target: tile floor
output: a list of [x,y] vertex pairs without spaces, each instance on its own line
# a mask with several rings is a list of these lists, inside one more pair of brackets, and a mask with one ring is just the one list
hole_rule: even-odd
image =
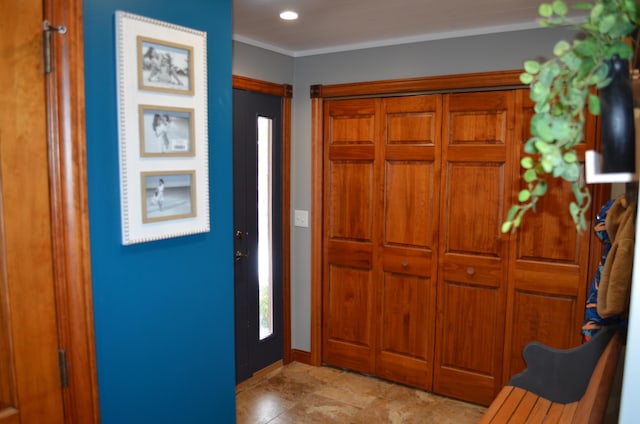
[[242,382],[236,389],[236,415],[238,424],[328,424],[332,423],[349,424],[382,424],[386,423],[455,424],[477,423],[485,411],[484,407],[434,395],[423,391],[355,373],[327,367],[314,367],[295,362]]

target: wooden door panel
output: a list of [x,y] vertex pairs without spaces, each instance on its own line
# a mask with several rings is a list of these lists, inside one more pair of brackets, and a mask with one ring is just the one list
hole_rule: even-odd
[[371,241],[373,237],[374,176],[373,171],[373,164],[369,162],[343,161],[333,160],[330,166],[328,178],[329,191],[328,202],[329,236],[330,240],[346,239]]
[[374,373],[375,333],[373,329],[375,312],[375,273],[377,269],[375,247],[378,233],[375,229],[377,200],[376,139],[378,132],[379,101],[374,99],[332,101],[325,104],[324,121],[325,164],[324,169],[324,224],[323,305],[323,361],[329,364],[369,373]]
[[445,395],[488,404],[501,387],[508,249],[500,230],[505,215],[506,199],[511,192],[511,172],[507,165],[512,156],[515,114],[514,93],[510,91],[453,94],[445,97],[443,133],[443,179],[441,184],[443,209],[440,227],[438,293],[437,309],[438,313],[434,378],[434,391]]
[[571,347],[572,334],[575,330],[573,322],[577,307],[575,297],[554,296],[549,294],[542,294],[525,291],[517,288],[513,297],[513,316],[515,320],[512,325],[519,330],[513,333],[511,344],[514,348],[509,352],[510,358],[510,368],[507,374],[510,376],[522,371],[526,366],[522,357],[522,351],[529,342],[536,340],[545,340],[545,344],[561,349],[565,349]]
[[380,293],[381,299],[379,349],[376,366],[376,375],[410,385],[427,389],[431,388],[433,353],[431,310],[424,305],[430,305],[432,283],[429,278],[418,277],[389,272],[385,272]]
[[504,208],[504,196],[505,172],[503,163],[454,162],[448,166],[446,178],[448,182],[445,194],[447,213],[444,220],[446,226],[445,237],[442,241],[445,253],[465,253],[493,257],[501,257],[502,247],[500,233],[495,230],[500,227],[502,219],[502,212]]
[[433,163],[418,161],[408,162],[388,161],[385,174],[385,230],[384,237],[385,245],[395,245],[412,246],[433,249],[434,214],[433,209],[435,193]]
[[500,291],[492,288],[462,284],[454,281],[446,281],[441,286],[439,301],[446,313],[442,319],[442,330],[439,349],[440,355],[438,374],[438,391],[449,396],[470,400],[480,403],[490,403],[494,396],[496,381],[496,357],[501,357],[503,318],[504,302]]
[[378,328],[378,343],[376,353],[376,374],[395,381],[427,389],[432,389],[433,351],[435,308],[435,278],[437,266],[435,241],[439,208],[439,191],[441,95],[426,95],[407,98],[390,98],[382,100],[382,110],[384,122],[382,133],[383,157],[380,166],[383,182],[382,198],[379,207],[384,217],[377,227],[380,232],[382,269],[378,279],[378,316],[376,320]]
[[449,109],[447,115],[448,123],[446,129],[448,133],[448,146],[462,146],[505,145],[511,141],[513,122],[513,111],[507,103],[511,101],[509,92],[487,92],[483,93],[467,93],[450,95]]
[[372,359],[372,323],[371,318],[374,313],[374,303],[372,285],[373,276],[371,271],[331,265],[326,283],[327,287],[325,299],[326,313],[324,330],[325,334],[324,359],[327,363],[339,365],[351,369],[364,372],[372,372],[373,368]]
[[[493,288],[463,284],[452,281],[445,281],[441,298],[442,305],[447,312],[443,318],[443,326],[441,362],[441,366],[447,368],[455,368],[493,377],[493,359],[495,355],[494,349],[496,339],[500,339],[500,333],[495,329],[500,327],[500,322],[502,318],[499,314],[501,301],[497,292]],[[473,325],[478,321],[484,322],[481,326]]]
[[577,266],[580,262],[580,244],[582,240],[576,231],[567,231],[574,227],[568,208],[571,190],[570,184],[560,179],[549,181],[548,193],[537,203],[537,211],[526,216],[524,225],[518,233],[516,258],[519,260],[558,263],[559,264],[569,264]]
[[[569,184],[559,179],[550,181],[547,194],[537,203],[536,212],[527,214],[524,223],[513,236],[514,245],[511,251],[505,343],[506,354],[504,368],[503,384],[513,375],[523,370],[525,365],[521,355],[524,346],[530,341],[539,341],[555,348],[566,348],[578,345],[581,339],[580,328],[584,314],[584,305],[588,280],[589,241],[591,230],[581,235],[577,233],[568,211],[568,205],[573,196]],[[533,106],[525,90],[520,90],[516,98],[523,117],[520,131],[523,142],[530,138],[529,125]],[[577,149],[580,160],[583,160],[584,150],[594,145],[593,133],[595,124],[591,118],[587,120],[585,134],[590,135]],[[514,172],[521,172],[518,165],[523,153],[522,147],[516,151],[517,159],[514,163]],[[524,182],[520,181],[515,190],[524,188]]]
[[380,341],[384,351],[407,355],[426,360],[428,348],[424,341],[424,325],[426,321],[428,312],[423,306],[428,300],[429,286],[425,279],[399,274],[385,273],[382,294],[382,317],[383,323]]

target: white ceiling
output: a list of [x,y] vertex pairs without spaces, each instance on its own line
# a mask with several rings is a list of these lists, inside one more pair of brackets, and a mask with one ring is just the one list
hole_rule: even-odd
[[[534,28],[538,28],[537,9],[542,0],[233,0],[233,33],[236,40],[292,56],[301,56],[404,43]],[[279,13],[287,9],[295,10],[300,16],[296,22],[284,22],[279,17]],[[578,0],[569,0],[570,5]]]

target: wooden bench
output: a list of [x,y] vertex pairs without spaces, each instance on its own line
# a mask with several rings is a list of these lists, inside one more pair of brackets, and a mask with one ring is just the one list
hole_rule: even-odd
[[605,415],[622,346],[622,335],[615,327],[599,331],[592,340],[576,348],[564,350],[554,349],[534,341],[525,347],[523,354],[527,367],[522,373],[513,376],[490,405],[479,424],[528,423],[582,423],[596,424],[602,423]]

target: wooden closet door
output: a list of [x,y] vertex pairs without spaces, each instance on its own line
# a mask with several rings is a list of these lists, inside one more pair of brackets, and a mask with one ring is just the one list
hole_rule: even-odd
[[374,228],[379,219],[376,200],[380,177],[376,168],[378,149],[380,106],[380,99],[362,99],[356,100],[329,101],[325,103],[324,118],[324,178],[323,293],[323,361],[329,364],[368,373],[374,373],[375,337],[375,275],[380,271],[380,262],[376,256],[377,233]]
[[378,308],[377,320],[378,338],[376,353],[376,375],[406,384],[430,390],[432,386],[433,354],[435,311],[435,292],[437,261],[437,226],[439,211],[439,197],[441,102],[441,95],[432,95],[383,99],[384,134],[382,138],[383,159],[380,163],[384,177],[381,201],[379,205],[382,221],[376,227],[380,231],[382,274],[377,278]]
[[[570,184],[560,179],[549,180],[548,192],[537,204],[537,212],[526,215],[524,223],[513,236],[510,263],[507,316],[506,351],[503,382],[507,382],[511,375],[521,371],[526,367],[521,355],[524,346],[531,341],[539,341],[556,348],[567,348],[579,345],[581,341],[580,328],[584,317],[586,288],[589,284],[588,277],[589,242],[592,231],[591,225],[581,236],[577,233],[567,207],[573,196]],[[533,111],[533,104],[528,98],[528,90],[519,90],[517,94],[522,117],[519,121],[523,124],[518,130],[521,136],[517,152],[518,158],[514,163],[514,181],[520,171],[519,160],[523,153],[523,145],[530,137],[529,124]],[[585,148],[594,148],[595,120],[589,117],[585,131],[588,136],[587,143],[581,143],[577,148],[579,156],[583,161]],[[598,244],[598,238],[594,237],[594,242]],[[515,192],[521,188],[517,184]],[[594,205],[598,209],[602,205]]]
[[513,157],[514,91],[452,94],[445,96],[444,106],[442,187],[438,291],[437,309],[438,313],[435,361],[434,392],[483,404],[489,403],[502,385],[502,378],[508,254],[508,236],[502,235],[500,229],[510,204],[512,180],[511,163]]

